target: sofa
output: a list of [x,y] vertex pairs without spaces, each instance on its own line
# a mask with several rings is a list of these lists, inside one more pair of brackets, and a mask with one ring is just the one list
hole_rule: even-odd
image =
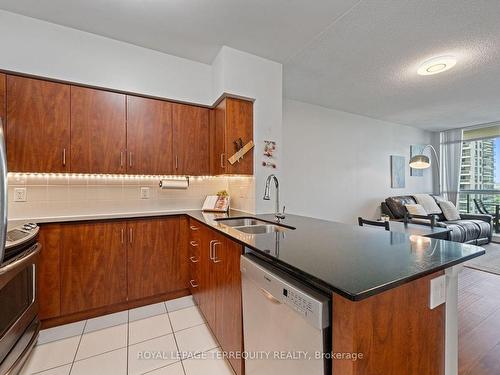
[[[448,240],[456,242],[478,245],[488,244],[491,240],[492,234],[492,216],[483,214],[460,214],[461,220],[447,221],[443,214],[436,214],[436,225],[443,226],[452,230],[449,234]],[[387,198],[381,205],[383,213],[387,215],[393,220],[403,220],[407,211],[405,205],[417,203],[414,197],[409,194],[404,196],[395,196]],[[419,220],[417,224],[430,225],[430,221],[425,221]]]

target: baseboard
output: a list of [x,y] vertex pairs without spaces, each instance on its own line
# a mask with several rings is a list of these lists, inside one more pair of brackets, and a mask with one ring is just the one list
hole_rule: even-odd
[[188,288],[181,290],[162,294],[133,301],[129,301],[113,305],[75,313],[63,316],[42,320],[42,329],[49,328],[78,321],[94,318],[100,316],[118,312],[151,304],[178,298],[186,296],[191,294]]

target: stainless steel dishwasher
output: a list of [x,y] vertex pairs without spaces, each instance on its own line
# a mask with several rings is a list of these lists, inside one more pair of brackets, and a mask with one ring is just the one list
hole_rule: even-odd
[[243,318],[244,334],[244,346],[247,357],[245,361],[245,375],[272,375],[283,374],[318,375],[331,374],[331,362],[323,354],[331,352],[330,315],[330,307],[331,301],[328,297],[293,279],[287,274],[251,254],[247,254],[241,257],[240,266],[242,277]]

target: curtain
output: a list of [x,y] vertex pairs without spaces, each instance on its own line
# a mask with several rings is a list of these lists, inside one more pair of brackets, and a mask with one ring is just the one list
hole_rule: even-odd
[[440,133],[440,149],[441,169],[440,174],[441,194],[448,200],[457,205],[459,192],[462,151],[463,129],[452,129],[454,130],[444,131]]

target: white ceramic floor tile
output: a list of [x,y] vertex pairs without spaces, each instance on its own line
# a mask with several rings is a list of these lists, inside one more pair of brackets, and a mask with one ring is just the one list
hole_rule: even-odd
[[175,335],[179,349],[184,357],[187,352],[188,356],[194,353],[204,352],[219,347],[216,341],[212,335],[210,330],[206,324],[205,324],[194,327],[176,332]]
[[[70,373],[71,368],[71,364],[70,364],[58,367],[48,370],[36,373],[36,375],[69,375]],[[20,375],[29,375],[23,371],[22,371],[21,371]]]
[[83,332],[85,324],[85,321],[77,322],[60,326],[47,329],[41,330],[38,338],[37,345],[41,345],[50,342],[67,338],[81,335]]
[[71,375],[127,375],[127,349],[124,348],[88,358],[84,360],[75,362],[71,371]]
[[148,373],[144,375],[185,375],[181,362],[177,362],[175,363],[152,371]]
[[182,361],[185,369],[186,375],[235,375],[229,363],[220,356],[216,354],[221,352],[217,349],[208,352],[204,354],[204,357],[195,357]]
[[129,320],[130,322],[162,314],[166,313],[165,304],[163,302],[155,304],[141,307],[129,310]]
[[121,325],[107,328],[83,334],[78,350],[76,360],[87,358],[98,354],[117,349],[127,347],[127,324],[123,324]]
[[172,312],[178,310],[193,306],[195,305],[195,301],[191,295],[171,300],[165,302],[166,306],[168,312]]
[[169,313],[170,318],[172,325],[174,331],[177,331],[188,328],[198,325],[203,324],[205,321],[199,310],[197,306],[193,306],[187,308]]
[[137,375],[163,367],[178,361],[177,348],[173,334],[168,335],[129,346],[129,353],[128,357],[129,365],[129,375]]
[[88,320],[84,331],[85,333],[90,332],[96,331],[102,329],[127,323],[128,321],[128,311],[123,311],[117,313],[105,315]]
[[144,319],[134,321],[129,323],[129,345],[137,343],[168,334],[173,332],[172,331],[170,323],[167,313],[162,314],[154,316]]
[[77,336],[37,346],[34,349],[25,365],[25,372],[28,374],[50,369],[71,363],[74,359],[81,336]]

